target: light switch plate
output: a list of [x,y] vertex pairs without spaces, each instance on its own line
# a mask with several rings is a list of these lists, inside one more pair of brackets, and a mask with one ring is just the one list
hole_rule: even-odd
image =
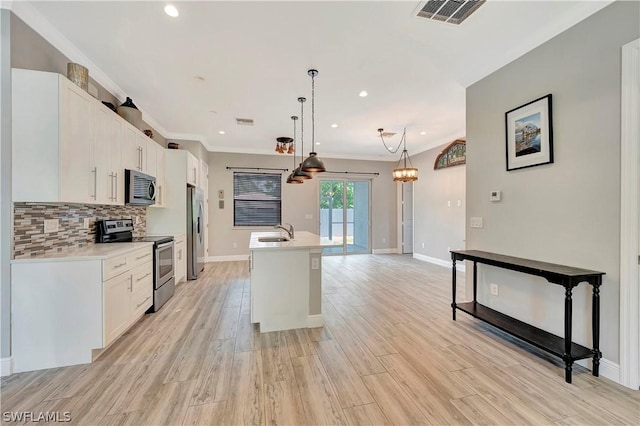
[[490,193],[490,201],[495,202],[500,201],[501,199],[501,191],[497,190],[492,190]]
[[45,219],[44,222],[44,233],[47,233],[58,232],[59,228],[59,220],[57,219]]
[[219,200],[218,205],[219,203],[219,209],[224,209],[224,200]]
[[312,270],[316,270],[320,268],[320,259],[316,257],[315,257],[311,259],[311,268]]
[[481,217],[471,217],[470,220],[470,227],[473,228],[483,228],[483,218]]
[[90,224],[91,219],[89,218],[84,218],[83,221],[83,228],[86,229],[90,229]]
[[305,219],[308,220],[313,219],[313,215],[311,214],[305,214]]
[[223,199],[224,197],[224,190],[218,190],[218,197],[219,199]]

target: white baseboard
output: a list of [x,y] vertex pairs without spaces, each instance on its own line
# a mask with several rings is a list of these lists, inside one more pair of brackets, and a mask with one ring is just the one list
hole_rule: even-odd
[[13,372],[13,359],[12,357],[9,357],[5,358],[0,358],[0,375],[3,377],[11,375]]
[[372,254],[376,255],[381,254],[396,254],[398,253],[398,249],[396,248],[391,248],[387,249],[374,249],[372,250]]
[[210,256],[206,258],[206,262],[208,263],[213,262],[218,262],[239,261],[248,261],[250,255],[246,254],[244,255],[239,255],[217,256]]
[[309,315],[308,318],[307,324],[307,328],[313,328],[322,327],[323,325],[323,319],[322,314],[319,314],[315,315]]
[[[441,266],[451,268],[452,264],[451,261],[442,260],[437,258],[432,257],[415,253],[414,253],[412,258],[419,260],[427,262]],[[463,262],[461,262],[456,264],[456,269],[461,272],[465,272],[465,266]]]
[[[620,384],[620,365],[605,358],[601,358],[600,361],[599,375]],[[592,371],[592,359],[584,359],[582,360],[576,361],[576,364],[580,365]]]

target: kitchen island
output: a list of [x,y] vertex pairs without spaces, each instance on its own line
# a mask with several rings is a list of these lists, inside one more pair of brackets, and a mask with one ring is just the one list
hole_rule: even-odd
[[322,248],[340,245],[332,241],[322,241],[318,235],[303,231],[296,232],[293,239],[285,241],[259,241],[266,238],[286,237],[286,233],[274,232],[252,232],[250,242],[251,298],[251,323],[260,323],[260,332],[266,332],[291,329],[321,327],[323,323],[321,306],[322,280]]

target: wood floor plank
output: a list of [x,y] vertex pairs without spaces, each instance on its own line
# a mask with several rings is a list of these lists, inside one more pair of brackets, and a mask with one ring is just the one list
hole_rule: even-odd
[[285,332],[277,331],[276,332],[264,333],[261,334],[261,348],[260,353],[262,357],[263,379],[264,383],[271,383],[295,378],[294,377],[293,368],[289,351],[285,335]]
[[289,349],[289,354],[291,358],[297,357],[312,356],[316,354],[315,346],[304,329],[295,329],[283,332]]
[[212,338],[216,340],[222,340],[236,337],[239,319],[240,307],[226,307],[222,309],[218,323],[216,325],[215,331]]
[[265,412],[266,424],[273,425],[300,425],[305,424],[305,419],[304,408],[296,380],[285,380],[277,382],[265,384]]
[[308,357],[299,357],[292,359],[296,380],[305,412],[306,424],[323,425],[338,425],[346,423],[339,401],[332,387],[329,379],[317,355]]
[[189,397],[193,391],[194,381],[184,381],[180,382],[174,382],[163,384],[156,396],[142,416],[142,424],[154,426],[157,425],[180,425],[186,416],[189,401]]
[[411,425],[426,424],[430,424],[426,417],[422,414],[415,400],[400,387],[388,373],[383,373],[365,376],[362,379],[374,398],[377,404],[386,418],[393,424]]
[[363,382],[360,377],[339,345],[335,340],[327,340],[316,343],[318,355],[330,379],[342,408],[346,408],[375,402]]
[[353,366],[359,375],[365,375],[381,373],[386,371],[377,358],[350,328],[345,326],[334,326],[330,327],[332,333]]
[[182,423],[182,426],[207,426],[219,424],[224,414],[226,402],[224,401],[210,403],[192,406],[187,407],[185,418]]
[[343,410],[349,424],[353,426],[376,426],[392,424],[384,415],[376,403],[363,405],[349,408]]
[[194,405],[207,404],[228,399],[232,368],[234,357],[234,339],[227,339],[225,340],[213,340],[207,350],[202,368],[199,375],[195,381],[193,392],[189,405]]
[[249,351],[251,352],[234,353],[230,384],[228,396],[221,424],[236,425],[242,424],[255,425],[261,425],[265,422],[263,377],[262,360],[260,351]]
[[505,425],[512,424],[512,421],[506,417],[498,410],[489,404],[481,397],[477,395],[472,395],[463,398],[452,400],[452,404],[471,422],[475,425],[485,425],[489,426],[494,425]]

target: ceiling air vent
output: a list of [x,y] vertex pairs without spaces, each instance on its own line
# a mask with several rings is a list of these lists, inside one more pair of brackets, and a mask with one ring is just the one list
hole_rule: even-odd
[[384,137],[388,138],[393,136],[397,133],[393,132],[384,132],[380,135],[382,135],[382,137]]
[[243,118],[236,118],[236,121],[237,125],[249,126],[253,126],[254,125],[254,121],[253,119]]
[[422,8],[417,14],[417,16],[433,20],[435,20],[458,25],[479,8],[486,0],[428,0]]

